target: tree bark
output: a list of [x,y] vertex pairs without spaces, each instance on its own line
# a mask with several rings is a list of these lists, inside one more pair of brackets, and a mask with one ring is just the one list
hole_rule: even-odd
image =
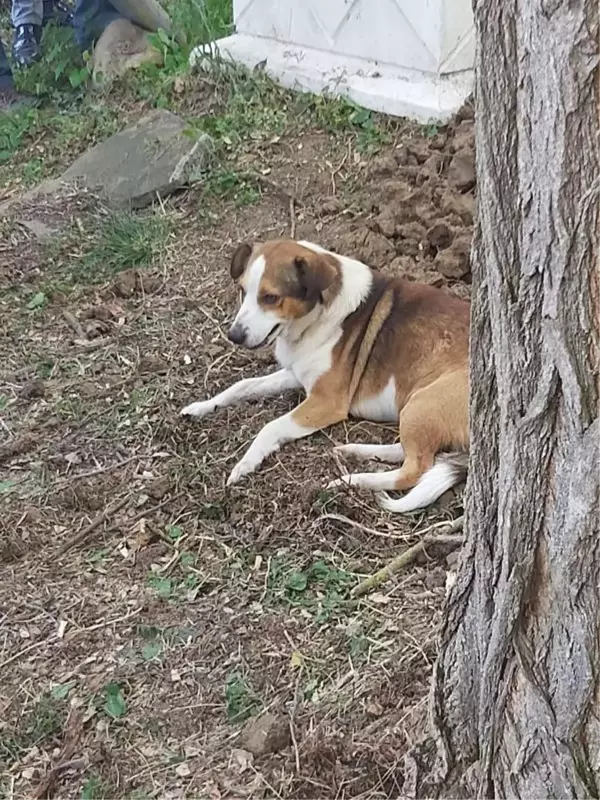
[[598,5],[596,0],[474,1],[478,51],[476,61],[476,123],[478,219],[472,256],[471,433],[470,472],[466,496],[466,540],[458,578],[448,598],[432,692],[432,721],[446,779],[445,793],[462,791],[478,797],[527,798],[599,797],[600,789],[600,588],[598,362],[599,350],[599,306]]

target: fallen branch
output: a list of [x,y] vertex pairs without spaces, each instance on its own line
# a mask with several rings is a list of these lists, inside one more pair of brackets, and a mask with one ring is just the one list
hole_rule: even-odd
[[317,518],[312,525],[315,527],[320,523],[327,520],[336,521],[361,531],[367,534],[384,538],[406,541],[406,535],[388,533],[366,526],[359,522],[341,514],[333,513],[326,513]]
[[130,496],[127,495],[105,509],[93,519],[91,523],[71,539],[59,548],[57,555],[62,556],[71,549],[85,541],[94,531],[98,527],[112,516],[123,508],[130,501]]
[[42,800],[52,794],[55,784],[61,773],[70,770],[82,770],[86,768],[89,762],[84,758],[70,759],[60,763],[51,768],[44,776],[38,785],[31,794],[32,800]]
[[445,544],[457,546],[463,543],[464,537],[454,532],[462,530],[465,517],[461,516],[447,524],[447,532],[440,534],[429,534],[425,532],[446,524],[442,523],[428,528],[421,532],[423,535],[420,541],[395,558],[379,571],[368,577],[351,590],[351,597],[359,598],[379,587],[386,582],[395,574],[414,561],[419,554],[430,544]]

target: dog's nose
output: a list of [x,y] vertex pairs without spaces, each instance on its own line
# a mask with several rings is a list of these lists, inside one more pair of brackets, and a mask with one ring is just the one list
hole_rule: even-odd
[[238,325],[233,325],[230,329],[228,333],[228,339],[233,343],[237,345],[242,345],[244,342],[246,337],[246,333],[242,326]]

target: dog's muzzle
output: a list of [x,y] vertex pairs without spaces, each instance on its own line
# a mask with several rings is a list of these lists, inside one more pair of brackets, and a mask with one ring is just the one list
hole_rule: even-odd
[[255,344],[248,344],[247,340],[248,336],[247,329],[236,323],[230,329],[228,333],[228,339],[233,343],[237,345],[244,346],[250,349],[257,349],[263,346],[271,345],[275,340],[280,331],[282,324],[280,323],[276,324],[266,336],[259,342]]

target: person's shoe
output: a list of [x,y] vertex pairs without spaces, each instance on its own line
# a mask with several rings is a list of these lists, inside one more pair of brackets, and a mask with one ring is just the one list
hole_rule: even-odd
[[0,83],[0,113],[5,113],[10,111],[14,111],[34,105],[36,101],[35,98],[24,95],[17,91],[13,84],[4,85]]
[[44,10],[44,16],[43,23],[44,25],[51,22],[62,27],[66,27],[72,25],[73,15],[71,7],[61,0],[44,0],[43,6]]
[[32,25],[21,25],[16,28],[14,37],[12,50],[13,58],[20,67],[28,67],[40,59],[41,53],[39,42],[41,38],[41,30],[40,26]]

